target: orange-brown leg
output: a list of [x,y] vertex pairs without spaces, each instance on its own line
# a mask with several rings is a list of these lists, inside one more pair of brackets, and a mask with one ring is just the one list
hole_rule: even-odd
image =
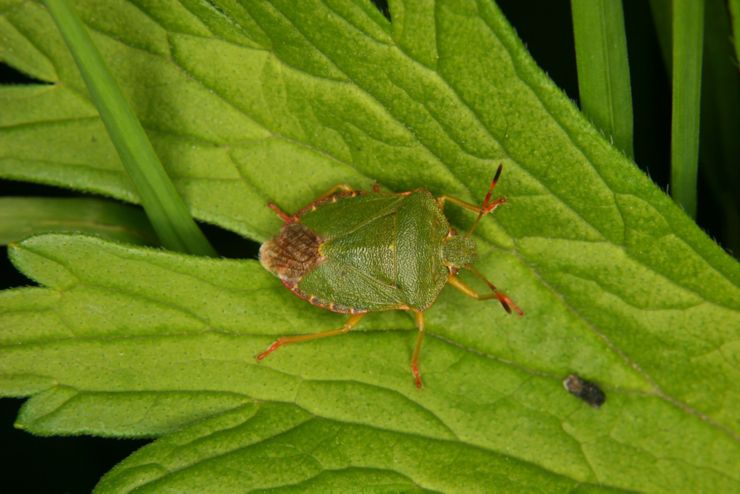
[[487,192],[481,205],[479,206],[475,205],[451,196],[441,196],[437,199],[439,206],[443,209],[446,202],[448,201],[458,206],[479,213],[470,229],[466,235],[469,236],[474,232],[482,217],[490,213],[498,207],[506,202],[506,198],[502,197],[491,201],[493,191],[497,183],[502,171],[503,165],[499,164],[496,172],[490,184]]
[[418,333],[414,351],[412,356],[411,363],[412,372],[415,379],[416,387],[420,389],[423,387],[419,367],[419,360],[421,349],[425,334],[425,328],[423,312],[415,312],[415,319],[418,330]]
[[463,208],[476,212],[482,215],[489,213],[497,206],[506,202],[506,198],[501,198],[491,201],[493,191],[500,177],[503,168],[503,164],[499,164],[496,172],[489,186],[489,188],[481,206],[475,205],[451,196],[441,196],[437,199],[440,207],[444,207],[445,202],[449,201]]
[[346,184],[337,184],[331,188],[326,192],[317,198],[313,201],[309,205],[322,200],[335,194],[339,191],[348,192],[352,192],[355,190],[352,187]]
[[349,185],[343,184],[337,184],[307,205],[302,208],[296,213],[292,215],[286,213],[275,204],[270,202],[267,206],[271,209],[286,223],[291,223],[296,221],[301,215],[311,208],[317,203],[335,194],[339,191],[348,192],[353,192],[353,189]]
[[283,222],[287,223],[291,223],[294,221],[294,217],[285,212],[275,204],[270,202],[266,205],[277,214]]
[[304,335],[290,336],[284,336],[279,338],[263,352],[256,357],[258,361],[262,360],[268,355],[280,347],[287,344],[300,342],[323,338],[348,333],[367,313],[361,313],[350,316],[342,327],[337,329],[318,333]]
[[448,283],[469,297],[479,300],[486,300],[496,298],[508,313],[515,312],[522,317],[524,313],[506,294],[498,290],[495,286],[473,267],[469,265],[468,269],[488,285],[492,292],[489,294],[481,294],[477,292],[472,288],[461,280],[455,275],[451,275],[448,279]]
[[345,184],[337,184],[327,191],[302,208],[292,216],[297,219],[304,214],[309,211],[315,209],[316,205],[321,202],[324,201],[340,192],[350,195],[355,195],[359,192],[354,191],[349,185]]
[[449,201],[451,203],[468,210],[484,215],[490,213],[498,206],[503,204],[507,201],[505,197],[500,197],[489,203],[484,207],[472,204],[455,197],[443,195],[438,197],[437,200],[441,208],[444,208],[445,203]]

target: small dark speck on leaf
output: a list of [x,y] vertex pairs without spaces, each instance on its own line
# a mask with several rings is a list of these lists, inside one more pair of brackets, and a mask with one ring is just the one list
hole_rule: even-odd
[[593,407],[598,408],[606,401],[606,394],[601,390],[597,384],[586,380],[575,374],[572,374],[563,380],[563,386],[568,392],[581,399]]

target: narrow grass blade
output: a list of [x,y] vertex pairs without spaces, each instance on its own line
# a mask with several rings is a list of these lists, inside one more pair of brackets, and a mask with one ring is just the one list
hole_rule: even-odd
[[730,13],[730,19],[732,24],[733,38],[733,44],[735,52],[736,62],[740,63],[740,0],[729,0],[728,5]]
[[704,0],[675,1],[673,5],[672,106],[671,150],[671,193],[674,200],[692,217],[696,216],[697,198],[697,177],[699,142],[700,105],[703,44]]
[[700,142],[701,176],[705,181],[712,196],[709,200],[721,207],[718,218],[723,231],[719,237],[724,247],[740,256],[740,197],[737,190],[740,179],[740,89],[740,76],[732,44],[731,15],[724,0],[707,0],[705,4],[705,22],[701,125]]
[[0,201],[0,245],[5,245],[11,242],[19,241],[31,235],[53,232],[76,232],[90,234],[107,239],[140,245],[157,245],[157,237],[142,211],[135,207],[107,200],[95,198],[2,197]]
[[624,25],[622,3],[618,0],[572,0],[572,7],[580,99],[582,110],[597,126],[612,137],[615,145],[631,157],[633,153],[633,119],[627,47]]
[[65,0],[45,0],[46,4],[73,56],[87,85],[91,98],[97,108],[127,172],[135,186],[143,206],[154,228],[162,242],[168,249],[194,254],[215,256],[215,252],[190,215],[188,210],[166,173],[155,153],[140,123],[130,108],[81,22]]

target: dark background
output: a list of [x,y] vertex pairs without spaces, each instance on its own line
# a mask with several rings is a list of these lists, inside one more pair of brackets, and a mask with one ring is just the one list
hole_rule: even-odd
[[[91,490],[101,476],[129,454],[148,442],[141,440],[126,440],[89,437],[37,437],[13,428],[14,419],[24,400],[1,399],[0,406],[0,463],[3,467],[0,490],[14,485],[13,492],[86,492]],[[624,0],[634,106],[634,134],[635,160],[663,190],[667,189],[669,178],[670,146],[670,93],[669,80],[656,37],[648,2],[643,0]],[[578,98],[577,78],[569,0],[541,0],[524,2],[520,0],[499,0],[499,5],[541,67],[576,102]],[[713,238],[723,241],[721,220],[723,212],[700,174],[699,191],[699,225]],[[230,257],[254,257],[257,245],[213,226],[205,226],[206,233],[222,255]],[[80,193],[46,186],[0,180],[0,195],[27,195],[74,196]],[[4,246],[0,252],[0,289],[31,284],[9,264]],[[0,63],[0,83],[24,84],[36,82]],[[383,1],[378,1],[381,11],[388,13]]]

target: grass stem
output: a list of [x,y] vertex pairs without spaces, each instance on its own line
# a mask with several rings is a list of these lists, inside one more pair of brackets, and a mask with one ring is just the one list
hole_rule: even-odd
[[571,0],[572,8],[580,100],[582,110],[592,121],[598,127],[613,138],[614,144],[629,156],[633,156],[633,117],[629,66],[622,5],[621,0]]
[[144,130],[109,71],[81,21],[65,0],[45,0],[46,5],[72,54],[86,83],[91,99],[97,108],[123,164],[136,189],[143,207],[162,244],[172,250],[201,255],[216,255],[215,251],[198,227],[158,158]]

